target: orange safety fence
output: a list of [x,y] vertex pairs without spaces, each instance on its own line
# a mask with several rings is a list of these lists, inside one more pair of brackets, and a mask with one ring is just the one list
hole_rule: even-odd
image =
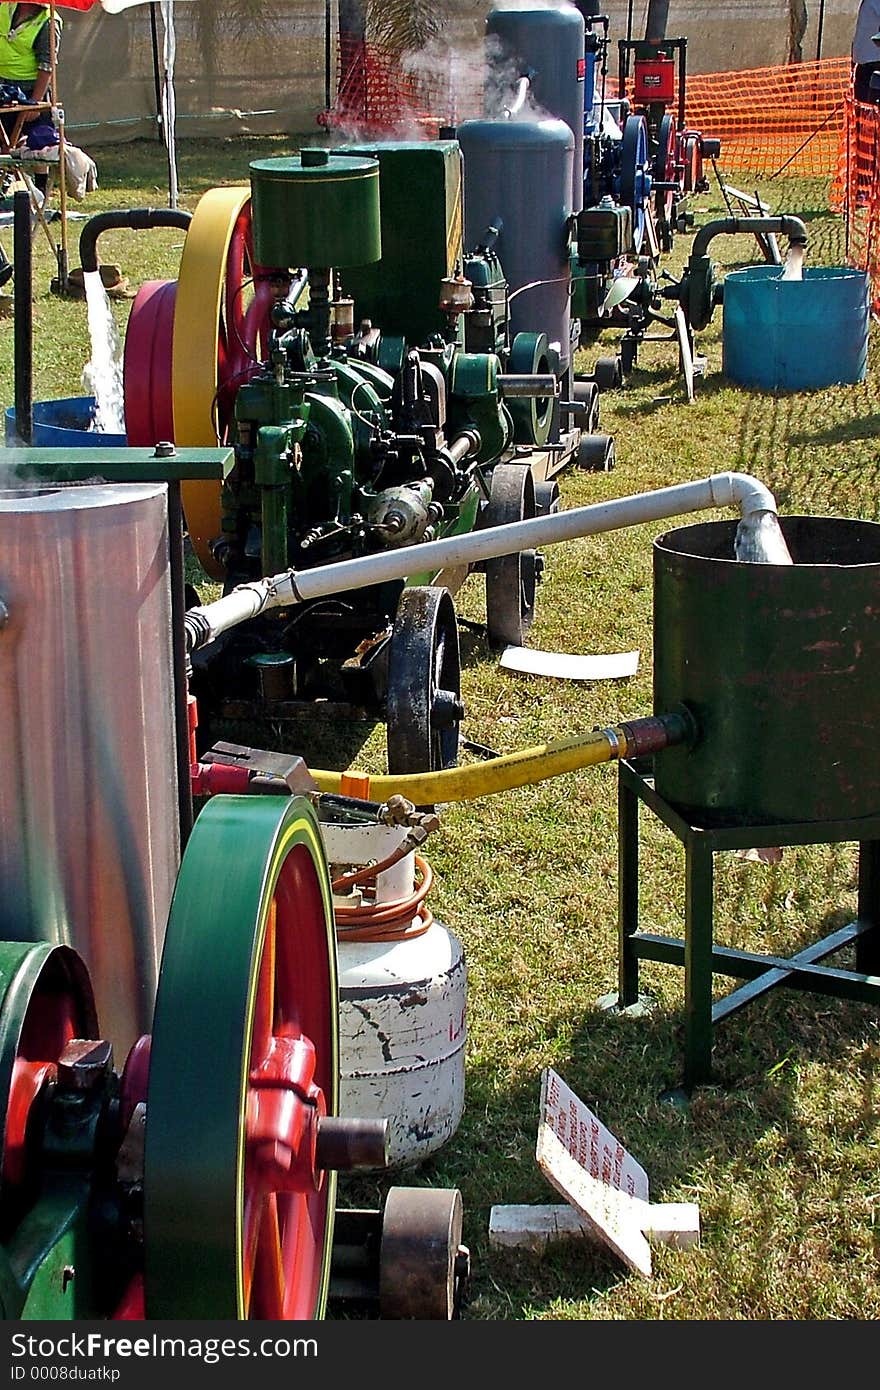
[[846,95],[844,133],[841,145],[837,175],[831,193],[831,206],[842,213],[845,224],[845,256],[849,265],[867,272],[871,285],[872,307],[874,314],[880,314],[880,107],[858,101],[851,90]]
[[845,117],[845,98],[850,85],[851,64],[849,58],[834,58],[817,61],[689,77],[687,83],[686,120],[689,127],[720,140],[724,169],[741,170],[763,177],[783,174],[831,178],[836,170]]
[[[830,181],[830,207],[844,215],[847,263],[870,274],[874,313],[880,313],[880,109],[854,100],[851,61],[844,57],[733,72],[693,75],[687,79],[686,126],[721,141],[721,167],[739,175],[746,173],[765,179],[780,176],[814,177]],[[450,68],[405,72],[396,60],[367,42],[339,43],[337,99],[332,109],[319,118],[323,124],[356,135],[436,138],[440,127],[481,114],[481,84],[475,72],[464,90],[454,84]]]

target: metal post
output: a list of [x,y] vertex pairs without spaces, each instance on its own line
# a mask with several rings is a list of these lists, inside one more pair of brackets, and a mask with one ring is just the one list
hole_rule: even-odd
[[150,25],[154,88],[154,94],[156,110],[156,126],[159,138],[163,138],[162,132],[163,124],[161,80],[160,73],[157,24],[156,17],[156,5],[155,0],[151,0],[149,7],[150,13]]
[[712,1034],[712,961],[714,896],[713,889],[713,851],[705,845],[691,840],[686,844],[686,921],[685,958],[684,1089],[688,1094],[697,1086],[708,1083],[711,1078]]
[[638,930],[639,906],[639,805],[636,793],[624,781],[625,772],[621,766],[618,778],[618,913],[619,923],[618,1004],[621,1009],[638,1003],[639,985],[639,959],[631,940]]
[[324,29],[325,86],[325,111],[329,112],[331,108],[331,37],[332,33],[331,16],[332,0],[325,0]]
[[816,61],[820,61],[822,56],[823,31],[824,27],[825,11],[825,0],[819,0],[819,7],[817,29],[817,38]]
[[24,445],[31,446],[33,431],[33,404],[32,385],[33,363],[33,277],[30,192],[26,188],[17,190],[13,195],[14,275],[14,383],[16,435]]
[[858,973],[880,975],[880,841],[866,841],[859,844],[858,879],[858,920],[869,929],[856,937],[855,956],[855,968]]
[[67,206],[65,121],[57,86],[56,7],[53,0],[50,4],[49,30],[52,104],[58,112],[59,156],[59,172],[58,176],[61,226],[61,246],[56,248],[58,292],[63,295],[67,293],[69,286],[69,269],[67,239]]
[[175,732],[181,853],[185,847],[194,823],[194,812],[192,796],[189,743],[187,652],[184,626],[185,598],[184,524],[180,480],[173,480],[168,483],[169,570],[171,595],[172,647],[175,712]]

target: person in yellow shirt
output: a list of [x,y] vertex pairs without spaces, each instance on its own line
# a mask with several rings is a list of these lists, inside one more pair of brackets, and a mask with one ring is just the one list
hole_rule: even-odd
[[[32,3],[2,3],[0,5],[0,83],[20,90],[28,100],[38,103],[52,99],[51,86],[52,73],[49,5]],[[0,122],[9,137],[12,133],[17,117],[14,113],[0,114]],[[55,44],[56,60],[60,48],[62,21],[56,12],[55,23]],[[42,113],[35,112],[33,116],[26,117],[27,122]],[[41,188],[45,192],[45,174]]]
[[[19,100],[19,92],[28,100],[38,103],[52,99],[51,84],[52,75],[50,21],[49,5],[30,3],[7,3],[0,1],[0,93],[4,90],[16,95],[0,99],[0,105],[9,104]],[[0,287],[7,283],[13,272],[12,265],[0,247]],[[18,113],[0,113],[0,122],[8,138],[12,136],[18,117]],[[34,182],[39,191],[45,195],[49,175],[35,171]],[[60,45],[62,21],[56,14],[55,25],[55,42],[56,60]],[[40,113],[35,111],[33,116],[26,117],[26,123]]]

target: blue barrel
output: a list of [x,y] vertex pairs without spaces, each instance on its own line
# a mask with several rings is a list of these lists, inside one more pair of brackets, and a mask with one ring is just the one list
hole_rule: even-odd
[[783,280],[780,266],[761,265],[728,272],[724,281],[722,374],[740,385],[772,391],[801,391],[862,382],[866,378],[870,314],[869,283],[867,273],[844,267],[804,267],[803,280]]
[[[33,427],[31,443],[33,447],[104,447],[127,446],[126,434],[96,432],[92,427],[95,413],[95,399],[92,395],[33,402]],[[9,447],[16,445],[16,418],[14,406],[6,408],[5,441]]]

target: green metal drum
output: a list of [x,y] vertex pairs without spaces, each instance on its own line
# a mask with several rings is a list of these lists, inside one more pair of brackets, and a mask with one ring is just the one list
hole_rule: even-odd
[[302,149],[297,156],[260,159],[250,163],[255,258],[260,265],[313,268],[340,268],[365,265],[381,259],[379,164],[375,158],[342,156],[321,148]]
[[736,521],[691,525],[659,536],[654,543],[654,710],[661,714],[685,702],[696,718],[700,737],[694,748],[667,749],[656,758],[655,789],[694,824],[743,825],[851,819],[880,813],[880,524],[839,518],[794,516],[780,519],[794,565],[743,563],[734,559]]

